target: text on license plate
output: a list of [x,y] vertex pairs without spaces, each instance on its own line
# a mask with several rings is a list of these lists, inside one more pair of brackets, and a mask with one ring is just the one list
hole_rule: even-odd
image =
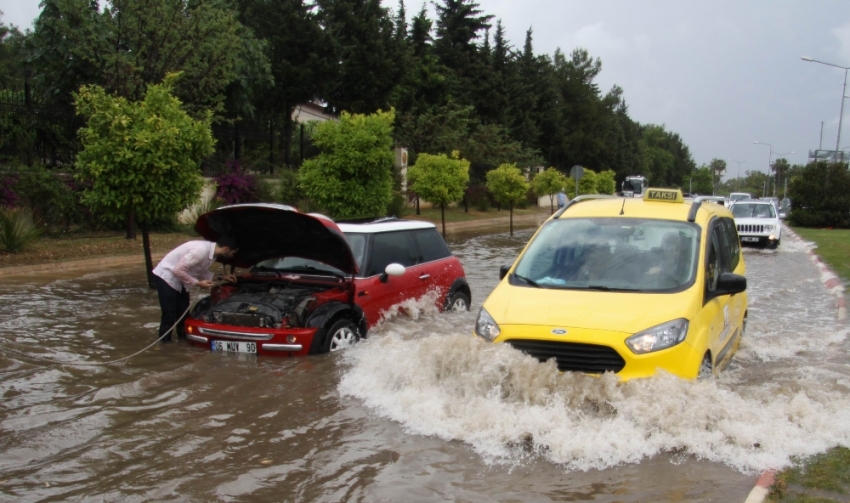
[[755,237],[743,237],[742,236],[741,241],[746,242],[758,242],[759,240],[759,238]]
[[211,349],[214,351],[237,352],[242,353],[248,353],[257,354],[257,344],[254,342],[237,342],[213,340],[211,343]]

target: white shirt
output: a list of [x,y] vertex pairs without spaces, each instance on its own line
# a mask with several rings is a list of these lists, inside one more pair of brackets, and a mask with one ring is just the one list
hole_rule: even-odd
[[181,291],[184,287],[187,289],[202,280],[211,280],[214,275],[208,270],[214,261],[215,242],[196,240],[184,243],[167,254],[153,270],[153,274],[161,278],[177,291]]

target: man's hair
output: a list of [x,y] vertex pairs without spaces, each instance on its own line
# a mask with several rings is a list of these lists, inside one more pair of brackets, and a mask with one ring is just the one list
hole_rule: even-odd
[[235,250],[239,248],[237,240],[232,236],[226,235],[222,235],[217,239],[216,244],[219,247],[226,247],[232,250]]

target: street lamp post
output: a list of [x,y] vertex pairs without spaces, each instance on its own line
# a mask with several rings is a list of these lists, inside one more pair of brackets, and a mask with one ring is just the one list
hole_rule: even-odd
[[746,161],[729,160],[731,161],[729,162],[734,162],[738,164],[737,178],[736,191],[740,191],[740,166],[742,163],[746,163]]
[[838,127],[838,131],[835,151],[834,156],[834,162],[838,163],[838,155],[841,135],[844,101],[846,93],[847,73],[850,67],[846,67],[813,59],[805,56],[801,58],[804,61],[818,63],[842,69],[844,70],[844,80],[842,94]]
[[[767,173],[768,175],[768,179],[770,178],[769,173],[771,168],[772,156],[775,154],[772,150],[772,144],[762,142],[758,141],[754,141],[754,144],[766,145],[769,146],[769,152],[768,169]],[[787,153],[779,154],[777,155],[786,155],[796,153],[792,151]],[[765,189],[763,196],[767,195],[767,189]],[[774,184],[774,193],[776,189],[776,184]]]

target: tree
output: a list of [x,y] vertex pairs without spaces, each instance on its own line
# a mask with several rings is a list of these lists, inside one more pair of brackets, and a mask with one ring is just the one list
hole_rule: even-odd
[[439,204],[441,211],[442,233],[445,238],[445,218],[444,214],[445,206],[461,199],[469,179],[469,161],[460,158],[459,152],[453,151],[451,158],[443,154],[436,155],[420,154],[415,164],[408,169],[408,175],[411,189],[419,196],[433,204]]
[[54,96],[59,103],[67,103],[73,91],[83,84],[98,84],[108,92],[135,102],[143,97],[147,86],[162,81],[167,74],[180,71],[183,75],[173,90],[189,112],[200,117],[206,109],[220,110],[226,87],[235,78],[236,59],[241,53],[239,46],[253,40],[251,33],[244,29],[226,2],[219,0],[200,2],[188,0],[107,0],[100,11],[98,2],[90,0],[44,0],[42,12],[34,23],[34,32],[36,80],[41,89]]
[[333,110],[355,113],[372,113],[378,110],[389,108],[389,97],[404,73],[402,40],[397,39],[398,27],[390,17],[388,9],[381,7],[381,0],[316,0],[319,7],[318,17],[325,32],[331,39],[333,50],[334,72],[328,83],[325,99]]
[[706,195],[712,193],[713,189],[711,169],[708,166],[704,165],[692,171],[690,175],[685,178],[683,182],[683,189],[687,189],[688,193]]
[[211,115],[208,111],[203,120],[195,120],[184,111],[179,100],[171,94],[178,75],[172,74],[161,84],[149,86],[141,102],[132,102],[122,97],[111,96],[100,86],[83,86],[75,96],[76,112],[87,120],[87,124],[79,133],[83,149],[76,158],[77,177],[92,185],[82,194],[82,201],[97,215],[109,222],[137,221],[143,231],[143,244],[149,283],[153,289],[152,262],[150,253],[149,224],[171,216],[198,201],[203,184],[199,171],[200,161],[214,150],[210,127]]
[[536,175],[533,179],[532,184],[535,193],[539,195],[548,195],[550,199],[550,207],[551,213],[554,213],[554,198],[557,193],[564,190],[567,182],[567,178],[563,174],[552,167],[551,167]]
[[502,164],[497,168],[488,172],[486,176],[487,180],[487,188],[490,190],[497,202],[508,205],[510,209],[510,235],[513,236],[513,205],[518,202],[523,200],[526,196],[529,186],[520,170],[513,164]]
[[[240,0],[242,21],[264,42],[264,53],[269,62],[273,83],[258,91],[257,99],[264,123],[269,129],[269,137],[274,138],[275,122],[282,121],[283,162],[291,167],[292,124],[291,117],[296,106],[312,99],[324,91],[322,83],[330,81],[333,71],[332,44],[329,35],[322,30],[312,6],[301,0]],[[270,154],[270,170],[274,162],[274,155]],[[275,151],[271,145],[270,152]]]
[[596,173],[590,169],[584,168],[583,175],[579,180],[578,186],[580,195],[593,194],[597,194],[597,180],[598,178]]
[[322,151],[318,157],[305,161],[300,170],[300,181],[305,194],[313,201],[337,218],[369,217],[383,215],[392,197],[393,144],[391,134],[395,111],[379,112],[369,115],[342,113],[339,121],[328,121],[319,125],[314,136],[314,142]]
[[615,179],[616,173],[612,170],[607,170],[601,172],[596,175],[596,191],[601,194],[608,194],[613,195],[616,191],[616,183]]

